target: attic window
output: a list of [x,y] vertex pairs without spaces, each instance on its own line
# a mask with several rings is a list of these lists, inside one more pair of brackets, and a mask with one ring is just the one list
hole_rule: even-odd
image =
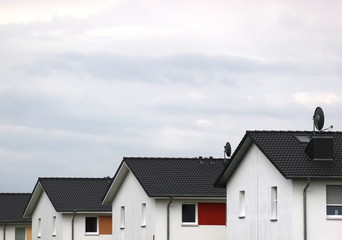
[[295,136],[294,136],[297,140],[298,141],[301,143],[309,143],[311,139],[309,136],[303,135],[297,135]]

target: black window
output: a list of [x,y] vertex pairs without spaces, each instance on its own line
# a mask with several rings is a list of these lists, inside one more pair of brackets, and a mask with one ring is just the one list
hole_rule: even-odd
[[86,229],[85,229],[87,233],[96,233],[97,231],[97,217],[86,217]]
[[194,204],[183,204],[182,207],[182,222],[185,223],[196,223],[196,205]]

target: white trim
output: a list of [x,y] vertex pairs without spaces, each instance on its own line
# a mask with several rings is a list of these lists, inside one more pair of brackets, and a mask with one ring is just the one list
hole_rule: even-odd
[[[183,202],[181,205],[181,225],[184,226],[198,226],[198,203],[196,202],[197,203],[191,202]],[[195,205],[195,222],[183,222],[183,205]]]
[[[97,216],[85,216],[84,225],[85,223],[85,235],[99,235],[99,217]],[[87,231],[86,226],[87,218],[96,218],[96,232],[87,232],[86,229]]]

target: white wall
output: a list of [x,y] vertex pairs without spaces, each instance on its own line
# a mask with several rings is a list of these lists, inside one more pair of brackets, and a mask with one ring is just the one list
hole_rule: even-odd
[[[11,224],[6,226],[6,237],[5,235],[6,240],[15,240],[15,229],[18,228],[25,228],[25,239],[26,237],[26,229],[32,225],[22,224]],[[4,225],[0,225],[0,240],[4,240]]]
[[[129,171],[116,195],[112,204],[113,224],[113,240],[125,240],[129,239],[140,240],[152,240],[155,233],[155,222],[157,221],[154,216],[155,216],[155,203],[154,199],[149,198],[146,194],[137,180],[130,171]],[[146,226],[142,228],[142,204],[146,202]],[[121,206],[125,206],[125,227],[121,229]],[[160,239],[155,236],[156,240]]]
[[[291,180],[286,180],[265,156],[255,145],[252,145],[230,179],[227,184],[227,239],[232,240],[242,239],[247,240],[290,240],[294,239],[291,224],[293,213],[291,210],[292,204],[292,184]],[[278,194],[278,216],[277,221],[271,221],[271,187],[276,185]],[[239,191],[245,191],[245,207],[246,211],[245,218],[239,218]]]
[[[38,220],[40,217],[41,221],[41,239],[47,240],[51,239],[58,240],[62,240],[63,238],[61,233],[60,235],[63,218],[62,214],[56,212],[54,208],[46,194],[43,192],[32,215],[32,240],[37,239],[38,235]],[[53,237],[52,235],[53,231],[53,216],[56,216],[56,221],[57,235]]]
[[[342,219],[335,220],[327,219],[326,214],[326,185],[342,185],[342,180],[311,180],[309,186],[307,190],[307,239],[314,240],[320,240],[324,239],[335,240],[341,239],[341,233]],[[294,220],[294,230],[295,234],[294,239],[303,239],[303,190],[306,184],[306,180],[300,181],[298,180],[293,182],[294,188],[294,197],[296,201],[294,205],[294,212],[296,212],[295,216],[293,216]]]

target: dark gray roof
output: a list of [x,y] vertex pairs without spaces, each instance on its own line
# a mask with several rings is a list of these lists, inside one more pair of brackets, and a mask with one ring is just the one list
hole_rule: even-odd
[[342,178],[342,132],[334,132],[330,131],[326,132],[315,132],[315,136],[328,136],[333,137],[333,160],[313,160],[305,153],[305,149],[309,142],[302,142],[297,139],[297,136],[305,136],[310,140],[314,132],[310,131],[247,131],[244,137],[237,148],[234,152],[231,158],[231,164],[228,165],[221,174],[217,182],[218,183],[225,173],[232,168],[236,168],[235,159],[244,155],[247,151],[251,143],[254,143],[263,153],[285,178],[302,178],[306,177],[319,178]]
[[0,223],[30,223],[31,219],[27,218],[23,218],[23,213],[31,195],[30,193],[0,193]]
[[214,188],[214,182],[218,175],[224,169],[224,163],[223,159],[205,158],[129,158],[125,157],[123,161],[134,175],[137,179],[149,197],[166,197],[170,196],[179,197],[225,197],[226,193],[223,189]]
[[54,207],[57,212],[70,212],[74,211],[95,212],[111,212],[111,205],[102,205],[102,198],[111,182],[112,178],[39,178],[38,181],[42,186],[45,192],[49,198]]

